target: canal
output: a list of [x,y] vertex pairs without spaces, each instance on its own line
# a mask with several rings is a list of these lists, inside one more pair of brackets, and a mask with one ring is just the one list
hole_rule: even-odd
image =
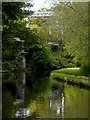
[[24,73],[18,75],[13,73],[9,73],[11,74],[3,74],[2,77],[2,85],[3,89],[2,94],[3,92],[2,99],[3,103],[2,108],[2,115],[3,119],[6,118],[88,118],[88,90],[84,88],[80,88],[76,86],[68,85],[65,83],[59,83],[51,84],[54,83],[53,80],[50,79],[49,74],[39,74],[27,75]]

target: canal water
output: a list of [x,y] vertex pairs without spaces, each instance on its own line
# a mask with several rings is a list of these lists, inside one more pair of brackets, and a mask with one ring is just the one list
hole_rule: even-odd
[[[3,119],[6,118],[88,118],[88,90],[84,88],[80,88],[75,86],[69,85],[68,85],[65,83],[60,83],[58,84],[51,80],[48,74],[39,74],[27,75],[24,73],[23,73],[19,75],[12,73],[8,74],[3,74],[2,79],[3,77],[2,83],[3,81],[3,92],[2,99],[3,103],[2,108],[2,115]],[[52,84],[53,82],[54,84],[54,85]]]

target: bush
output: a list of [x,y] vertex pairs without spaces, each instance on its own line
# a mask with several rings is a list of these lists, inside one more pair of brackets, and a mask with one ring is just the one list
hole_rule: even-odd
[[13,71],[20,71],[22,68],[21,64],[22,60],[23,59],[20,59],[19,57],[14,60],[3,61],[2,63],[2,67],[3,71],[8,71],[6,70]]
[[34,45],[29,49],[29,53],[26,57],[27,65],[31,65],[30,66],[33,71],[35,71],[50,70],[52,65],[52,59],[51,59],[49,51],[48,52],[47,48],[43,47],[45,46],[37,45],[38,44]]
[[90,68],[89,64],[83,64],[80,69],[81,73],[86,76],[90,76]]

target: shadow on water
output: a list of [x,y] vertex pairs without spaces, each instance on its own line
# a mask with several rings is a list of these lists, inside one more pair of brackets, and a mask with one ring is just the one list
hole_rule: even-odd
[[[13,73],[11,74],[3,74],[3,97],[2,95],[3,103],[3,118],[8,118],[21,117],[21,118],[26,116],[30,116],[25,113],[26,108],[30,105],[31,102],[32,104],[32,100],[38,99],[37,95],[38,96],[39,94],[40,101],[44,100],[43,96],[42,95],[46,94],[51,87],[49,86],[51,86],[50,81],[48,75],[48,73],[40,74],[33,74],[32,76],[28,75],[27,74],[27,78],[25,73],[23,73],[18,77]],[[9,111],[8,109],[9,107]]]
[[86,118],[88,115],[88,109],[87,111],[88,105],[88,91],[86,90],[60,83],[52,84],[52,80],[50,79],[48,71],[43,73],[34,73],[31,75],[23,73],[20,75],[15,75],[14,73],[10,74],[3,74],[3,97],[2,95],[3,103],[3,112],[2,110],[3,115],[3,119],[6,118]]

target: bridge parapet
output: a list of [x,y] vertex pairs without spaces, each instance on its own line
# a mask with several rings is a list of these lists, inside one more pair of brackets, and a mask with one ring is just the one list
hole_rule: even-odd
[[44,18],[53,16],[54,11],[53,13],[53,11],[50,11],[46,12],[36,12],[32,15],[27,17],[30,18],[41,18],[39,17]]

